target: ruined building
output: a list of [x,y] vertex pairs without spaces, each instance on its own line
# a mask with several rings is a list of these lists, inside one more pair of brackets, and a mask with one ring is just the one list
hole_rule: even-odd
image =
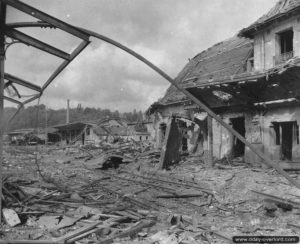
[[[248,27],[241,30],[238,35],[215,45],[192,58],[178,75],[175,81],[207,105],[224,120],[256,147],[275,161],[282,162],[297,162],[300,158],[299,132],[300,110],[300,0],[281,0],[265,15]],[[249,163],[256,163],[261,160],[217,122],[211,119],[183,94],[171,85],[167,91],[164,97],[152,106],[149,110],[154,120],[156,146],[160,147],[169,142],[173,152],[171,158],[173,162],[179,159],[174,150],[181,152],[188,151],[199,155],[212,154],[216,158],[222,158],[226,156],[233,158],[240,157]]]

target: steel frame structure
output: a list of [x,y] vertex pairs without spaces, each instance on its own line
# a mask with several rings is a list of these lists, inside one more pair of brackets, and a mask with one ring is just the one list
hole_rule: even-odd
[[[2,170],[3,136],[3,129],[4,125],[3,120],[4,100],[17,104],[18,108],[17,112],[25,105],[39,98],[55,78],[89,45],[90,41],[89,42],[90,35],[81,30],[47,14],[41,11],[18,0],[0,0],[0,128],[0,199],[2,199]],[[22,79],[11,74],[5,73],[5,57],[6,45],[5,40],[7,36],[15,42],[22,43],[33,47],[62,59],[63,61],[45,82],[42,87],[29,81]],[[17,29],[23,27],[46,27],[59,29],[66,33],[73,35],[81,40],[80,44],[71,53],[67,53],[59,49],[39,40],[24,33]],[[22,102],[10,97],[4,96],[4,90],[7,86],[17,84],[39,93],[28,99]],[[34,23],[29,22],[13,23],[6,24],[6,13],[7,5],[22,12],[38,19],[38,22]],[[2,210],[2,205],[0,200],[0,214]],[[1,213],[0,215],[0,224],[1,222]]]

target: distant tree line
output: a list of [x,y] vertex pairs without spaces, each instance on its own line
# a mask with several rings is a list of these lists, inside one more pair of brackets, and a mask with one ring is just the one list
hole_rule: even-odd
[[[11,117],[17,110],[17,108],[11,107],[6,107],[4,110],[4,117],[5,133],[16,129],[43,127],[66,123],[66,109],[60,109],[56,110],[47,108],[47,111],[45,105],[41,104],[42,105],[29,106],[21,110],[13,120],[9,124],[8,122]],[[135,109],[131,112],[120,113],[118,110],[114,111],[108,110],[110,109],[92,108],[89,107],[83,108],[79,106],[76,108],[70,108],[69,114],[70,118],[70,122],[85,121],[83,122],[91,121],[95,121],[100,120],[104,118],[115,117],[120,117],[125,119],[129,122],[139,122],[143,120],[143,112],[135,110]]]

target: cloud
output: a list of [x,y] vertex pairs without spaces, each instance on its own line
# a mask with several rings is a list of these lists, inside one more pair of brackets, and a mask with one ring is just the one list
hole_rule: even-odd
[[[276,0],[209,0],[162,0],[158,1],[144,0],[63,0],[44,1],[36,0],[24,0],[29,4],[69,23],[89,29],[108,36],[131,48],[145,57],[174,78],[191,57],[214,44],[232,36],[240,30],[253,22],[266,12],[275,4]],[[130,111],[134,109],[145,109],[153,102],[163,95],[169,83],[145,65],[124,52],[100,41],[92,39],[92,43],[80,54],[54,82],[45,93],[43,100],[49,107],[58,108],[64,106],[69,97],[73,102],[74,106],[78,103],[87,106],[115,109],[122,111]],[[36,83],[47,80],[46,79],[58,64],[56,60],[46,57],[41,58],[39,53],[31,53],[25,47],[21,49],[14,49],[10,52],[8,69],[12,72],[22,75]],[[61,48],[72,49],[76,43],[72,37],[46,33],[39,30],[25,30],[31,34],[41,37],[46,41]],[[8,19],[12,20],[21,18],[10,12]]]

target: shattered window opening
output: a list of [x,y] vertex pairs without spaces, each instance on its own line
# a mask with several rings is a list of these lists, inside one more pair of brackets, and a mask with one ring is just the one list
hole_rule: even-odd
[[275,65],[277,65],[286,61],[290,59],[294,56],[294,50],[293,45],[294,33],[292,29],[290,29],[285,31],[284,31],[277,34],[277,39],[279,51],[277,55],[273,58],[275,58]]

